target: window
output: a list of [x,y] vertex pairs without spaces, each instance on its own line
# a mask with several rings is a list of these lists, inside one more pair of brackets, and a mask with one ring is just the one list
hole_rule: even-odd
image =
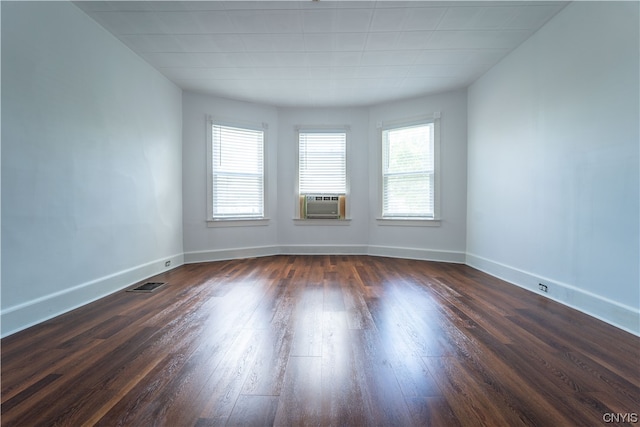
[[211,122],[210,159],[210,171],[209,194],[210,198],[209,209],[209,220],[240,219],[264,219],[264,131],[260,129],[255,129],[222,125]]
[[346,194],[346,132],[299,132],[299,194],[325,193]]
[[387,127],[382,129],[382,219],[423,219],[432,220],[437,218],[437,160],[438,119]]
[[[343,130],[307,130],[298,132],[298,193],[300,197],[300,209],[298,217],[306,219],[323,217],[337,219],[345,219],[347,184],[346,161],[346,147],[347,133]],[[307,195],[325,195],[325,197],[306,198]],[[316,200],[322,200],[321,204]]]

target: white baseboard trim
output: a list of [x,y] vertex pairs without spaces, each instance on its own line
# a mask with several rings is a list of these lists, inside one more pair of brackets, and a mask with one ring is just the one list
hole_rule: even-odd
[[367,253],[367,245],[282,245],[280,248],[280,254],[287,255],[363,255]]
[[[640,337],[640,310],[634,308],[578,288],[574,286],[544,277],[473,254],[466,253],[466,264],[474,268],[518,286],[541,295],[619,328]],[[539,282],[548,286],[548,292],[543,292],[538,289]]]
[[278,246],[264,246],[260,247],[254,247],[214,250],[200,251],[184,252],[184,263],[187,264],[231,260],[235,259],[252,258],[276,255],[280,254]]
[[227,260],[260,257],[278,255],[318,255],[341,254],[366,254],[366,246],[358,245],[284,245],[280,246],[274,245],[275,246],[252,247],[217,250],[187,252],[184,254],[185,264],[204,262],[222,261]]
[[[126,288],[140,281],[177,267],[184,263],[183,253],[160,259],[84,283],[4,309],[0,313],[0,319],[1,329],[0,334],[2,338],[85,305],[113,293]],[[165,266],[166,261],[170,261],[170,266]]]
[[186,252],[184,256],[185,264],[257,257],[279,255],[366,255],[434,261],[461,263],[465,262],[465,252],[430,250],[408,248],[362,245],[282,245],[277,246],[251,247],[219,250]]
[[406,248],[381,246],[368,246],[367,255],[420,260],[465,264],[465,253],[457,251],[432,250],[426,249]]

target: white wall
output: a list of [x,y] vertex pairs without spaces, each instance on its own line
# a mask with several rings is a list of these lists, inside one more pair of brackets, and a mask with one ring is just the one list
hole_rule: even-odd
[[[241,257],[279,254],[326,253],[367,254],[464,262],[466,214],[466,90],[369,107],[337,108],[278,108],[185,92],[183,96],[184,150],[183,177],[185,262],[194,262]],[[380,226],[375,218],[379,214],[378,201],[381,144],[375,124],[377,120],[405,119],[434,112],[442,112],[442,221],[440,227]],[[268,225],[260,226],[206,227],[206,119],[208,115],[253,123],[267,123],[269,127],[267,134]],[[348,128],[347,166],[349,179],[348,222],[324,221],[295,221],[297,197],[295,188],[297,141],[296,128],[307,126]]]
[[181,91],[69,2],[2,2],[2,336],[93,300],[164,270],[166,260],[172,261],[172,267],[182,263],[182,204]]
[[[404,251],[393,251],[398,255],[409,257],[458,262],[464,262],[466,225],[467,104],[466,90],[450,92],[371,107],[369,114],[370,154],[369,209],[372,214],[370,224],[371,229],[369,242],[374,253],[391,254],[390,248],[402,248]],[[436,227],[426,226],[402,226],[390,225],[391,221],[379,221],[381,201],[380,175],[381,165],[380,132],[377,124],[398,120],[405,120],[413,117],[427,115],[436,112],[441,112],[440,127],[440,225]]]
[[[186,262],[192,262],[223,259],[247,256],[274,254],[277,241],[278,190],[277,186],[278,160],[278,118],[277,109],[273,107],[185,92],[183,98],[183,191],[184,245]],[[266,211],[269,220],[266,224],[258,226],[229,226],[207,227],[207,180],[207,132],[206,125],[208,115],[233,122],[257,124],[266,123],[268,127],[265,133]]]
[[638,310],[640,305],[639,248],[639,39],[638,2],[577,2],[569,5],[531,38],[470,87],[468,96],[469,134],[467,260],[469,264],[536,291],[539,283],[549,284],[548,296],[636,333],[640,332]]
[[[345,108],[327,109],[292,108],[280,110],[280,127],[278,152],[279,166],[278,181],[279,213],[278,218],[279,226],[278,241],[286,253],[365,253],[368,240],[368,160],[369,144],[367,132],[368,120],[366,108]],[[347,172],[349,180],[349,192],[347,206],[347,215],[351,220],[341,225],[309,225],[311,221],[294,221],[296,204],[298,199],[295,193],[297,158],[297,135],[295,130],[296,126],[325,126],[348,127],[347,136]]]

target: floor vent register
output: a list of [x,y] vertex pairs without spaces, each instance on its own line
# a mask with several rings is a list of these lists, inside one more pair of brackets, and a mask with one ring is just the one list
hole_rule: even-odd
[[148,282],[146,283],[135,288],[133,288],[126,291],[130,292],[141,292],[146,293],[153,292],[165,284],[164,282]]

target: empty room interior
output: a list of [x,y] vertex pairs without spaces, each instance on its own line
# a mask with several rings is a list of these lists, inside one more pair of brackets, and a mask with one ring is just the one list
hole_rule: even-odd
[[640,13],[638,1],[139,1],[1,1],[1,423],[8,426],[62,425],[147,426],[265,425],[502,426],[636,425],[640,411]]

